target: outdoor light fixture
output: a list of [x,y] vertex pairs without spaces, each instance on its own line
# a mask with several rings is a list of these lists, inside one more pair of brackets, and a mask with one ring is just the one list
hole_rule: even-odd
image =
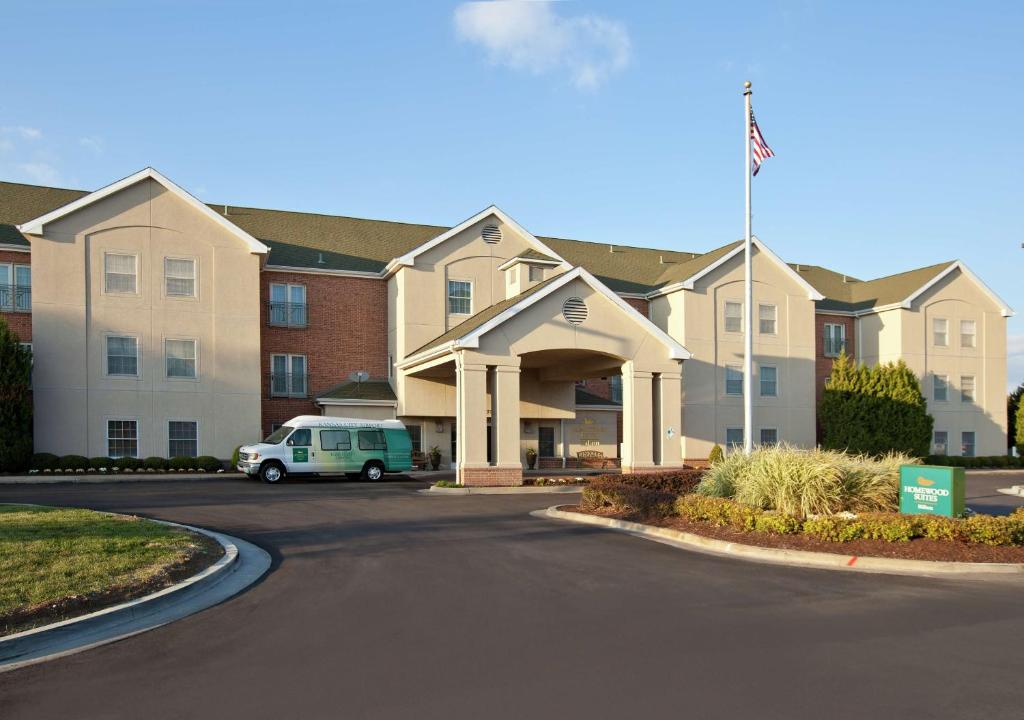
[[440,434],[444,432],[444,425],[442,421],[437,421],[436,424],[436,433]]

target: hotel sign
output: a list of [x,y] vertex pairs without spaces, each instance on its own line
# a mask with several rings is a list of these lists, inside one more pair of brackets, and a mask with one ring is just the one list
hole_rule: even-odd
[[905,465],[900,468],[900,512],[908,514],[926,514],[956,517],[963,515],[965,508],[965,476],[964,469],[959,467]]

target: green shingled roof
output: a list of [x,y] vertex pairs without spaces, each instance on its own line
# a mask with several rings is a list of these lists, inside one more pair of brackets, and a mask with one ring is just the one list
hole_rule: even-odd
[[557,259],[546,254],[540,252],[532,248],[530,248],[523,252],[512,260],[522,260],[526,261],[533,260],[538,260],[550,262],[558,262]]
[[360,383],[348,381],[335,386],[324,392],[317,395],[317,400],[340,400],[396,401],[396,396],[389,382],[385,380],[368,380]]
[[[271,248],[268,261],[272,265],[316,269],[379,272],[392,260],[447,231],[448,227],[254,208],[208,204],[211,208]],[[702,253],[697,253],[588,242],[559,238],[541,237],[537,238],[572,265],[584,267],[615,292],[643,294],[663,286],[686,280],[738,246],[739,241]],[[860,281],[818,266],[793,265],[799,274],[827,298],[818,304],[820,309],[847,310],[869,309],[901,301],[945,269],[951,263],[944,263],[869,281]],[[0,181],[0,244],[27,246],[28,242],[15,227],[86,195],[86,191],[46,187]],[[546,259],[546,254],[530,249],[521,255],[526,259]]]

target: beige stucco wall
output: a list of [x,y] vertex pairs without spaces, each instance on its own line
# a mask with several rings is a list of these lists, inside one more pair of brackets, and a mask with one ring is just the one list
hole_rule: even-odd
[[[139,455],[167,455],[167,420],[198,420],[200,453],[229,458],[234,447],[260,435],[259,260],[240,240],[153,181],[145,180],[46,226],[44,237],[33,239],[33,314],[35,421],[36,451],[106,455],[106,419],[127,418],[139,420]],[[126,333],[140,338],[140,373],[138,378],[107,377],[105,370],[105,335]],[[114,295],[104,292],[103,255],[106,250],[138,255],[137,295]],[[198,379],[167,379],[162,342],[167,338],[196,339],[198,350]],[[197,298],[174,298],[164,296],[164,257],[189,257],[197,260]]]
[[607,458],[616,458],[619,454],[617,439],[617,412],[613,410],[585,410],[581,409],[577,411],[575,419],[565,421],[565,439],[567,447],[567,457],[574,458],[579,451],[586,450],[596,450],[602,452]]
[[[652,321],[682,343],[694,356],[683,365],[683,449],[685,458],[706,458],[714,444],[724,445],[727,427],[743,427],[743,401],[741,396],[730,396],[725,394],[725,373],[727,364],[743,368],[743,333],[725,332],[724,307],[726,300],[742,302],[744,297],[742,256],[737,256],[696,283],[693,290],[679,290],[651,301],[650,312]],[[805,447],[813,447],[815,443],[814,337],[814,304],[803,287],[766,255],[756,251],[753,258],[754,278],[754,394],[754,443],[759,441],[761,428],[777,428],[779,440]],[[761,397],[759,390],[759,370],[764,364],[777,367],[778,397]],[[775,304],[777,311],[777,331],[774,336],[758,333],[758,305]]]

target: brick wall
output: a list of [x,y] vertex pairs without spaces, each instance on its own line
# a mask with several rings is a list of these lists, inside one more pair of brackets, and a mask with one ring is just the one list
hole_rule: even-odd
[[815,314],[815,331],[816,357],[815,366],[816,376],[815,380],[816,386],[816,400],[820,402],[823,392],[824,385],[832,370],[833,359],[824,355],[824,324],[841,324],[846,326],[846,354],[851,357],[856,357],[855,321],[853,317],[823,314]]
[[[269,433],[272,423],[285,421],[299,414],[321,414],[313,400],[316,394],[347,380],[350,373],[359,370],[367,371],[372,379],[387,378],[387,306],[386,283],[382,280],[272,271],[261,273],[261,318],[262,416],[263,432]],[[299,354],[307,357],[309,399],[270,398],[271,359],[272,354]],[[289,283],[306,286],[307,325],[304,329],[269,326],[270,283]]]
[[649,303],[647,300],[640,298],[621,298],[624,300],[646,318],[649,317]]
[[[21,342],[31,342],[32,338],[31,313],[0,312],[0,316],[5,320],[12,331],[16,333]],[[9,263],[16,264],[30,264],[31,254],[26,252],[0,250],[0,263],[5,264]]]

